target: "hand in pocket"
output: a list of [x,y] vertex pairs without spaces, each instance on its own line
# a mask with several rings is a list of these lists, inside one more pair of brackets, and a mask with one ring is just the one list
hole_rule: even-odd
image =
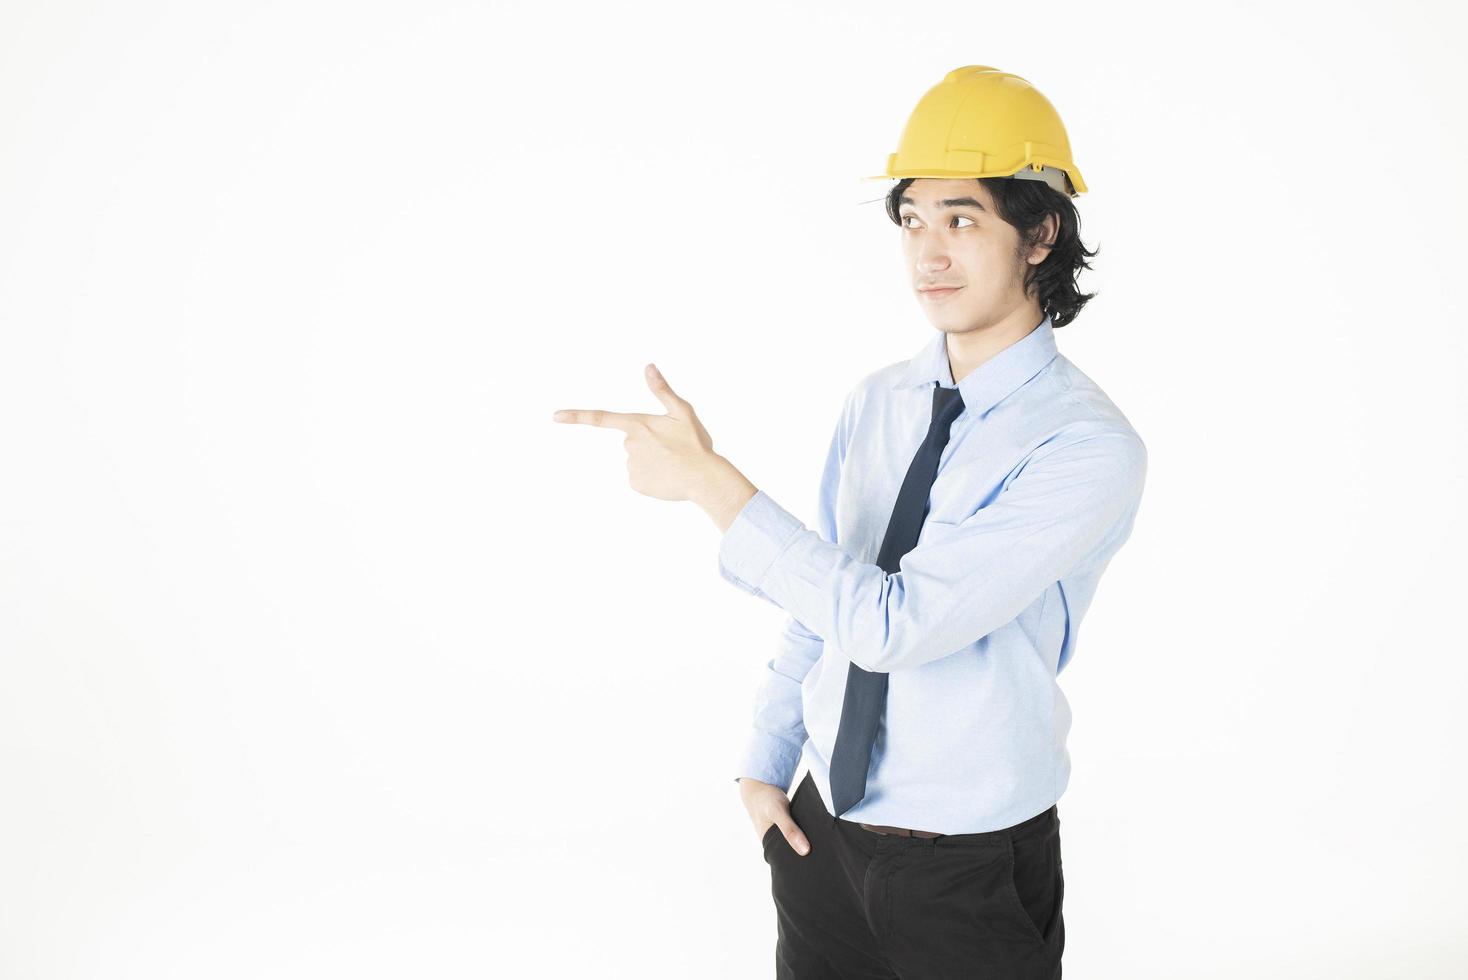
[[810,852],[810,842],[793,819],[790,810],[790,800],[782,788],[744,776],[739,782],[741,797],[755,828],[761,835],[762,843],[767,843],[777,833],[783,836],[789,846],[802,856]]

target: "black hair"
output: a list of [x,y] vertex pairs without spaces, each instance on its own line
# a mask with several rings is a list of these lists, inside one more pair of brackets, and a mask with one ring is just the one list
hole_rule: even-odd
[[[1079,237],[1079,215],[1071,199],[1039,180],[1004,177],[975,178],[990,191],[998,217],[1019,231],[1019,255],[1041,241],[1044,218],[1052,212],[1058,217],[1058,232],[1046,258],[1038,264],[1026,264],[1023,286],[1027,295],[1036,295],[1043,313],[1050,317],[1054,328],[1060,328],[1072,321],[1095,293],[1079,293],[1075,279],[1081,270],[1092,268],[1086,259],[1095,257],[1100,249],[1087,250]],[[900,227],[899,204],[904,191],[916,178],[903,178],[888,193],[884,204],[889,218]]]

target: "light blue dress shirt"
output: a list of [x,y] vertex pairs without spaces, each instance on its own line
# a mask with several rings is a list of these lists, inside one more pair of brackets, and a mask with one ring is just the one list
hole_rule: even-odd
[[1057,350],[1049,317],[1029,333],[980,365],[957,383],[965,406],[949,431],[919,541],[890,576],[875,562],[903,477],[930,424],[933,384],[954,387],[942,330],[911,358],[867,374],[847,395],[822,469],[816,529],[809,528],[760,490],[746,504],[720,539],[719,572],[731,583],[789,613],[755,700],[753,728],[737,773],[788,788],[804,760],[830,812],[829,766],[842,708],[849,663],[890,674],[885,714],[876,736],[865,796],[843,819],[954,834],[1008,828],[1056,804],[1068,784],[1070,708],[1056,678],[1074,654],[1079,627],[1106,566],[1130,534],[1143,490],[1147,456],[1143,440],[1103,391]]

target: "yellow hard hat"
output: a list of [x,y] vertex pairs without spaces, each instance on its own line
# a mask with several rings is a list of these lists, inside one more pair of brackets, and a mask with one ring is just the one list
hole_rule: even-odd
[[1053,104],[1024,78],[987,66],[964,66],[951,71],[922,97],[907,121],[896,152],[888,156],[886,173],[861,179],[868,180],[919,177],[950,178],[981,177],[1009,177],[1041,180],[1071,198],[1087,190],[1073,159],[1067,133]]

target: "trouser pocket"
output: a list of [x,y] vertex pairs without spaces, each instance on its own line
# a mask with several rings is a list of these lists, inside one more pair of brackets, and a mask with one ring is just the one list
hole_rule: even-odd
[[1005,883],[1012,908],[1020,922],[1037,943],[1048,942],[1054,934],[1062,914],[1063,894],[1063,870],[1061,865],[1058,829],[1052,828],[1049,832],[1009,841],[1008,854],[1009,875]]

